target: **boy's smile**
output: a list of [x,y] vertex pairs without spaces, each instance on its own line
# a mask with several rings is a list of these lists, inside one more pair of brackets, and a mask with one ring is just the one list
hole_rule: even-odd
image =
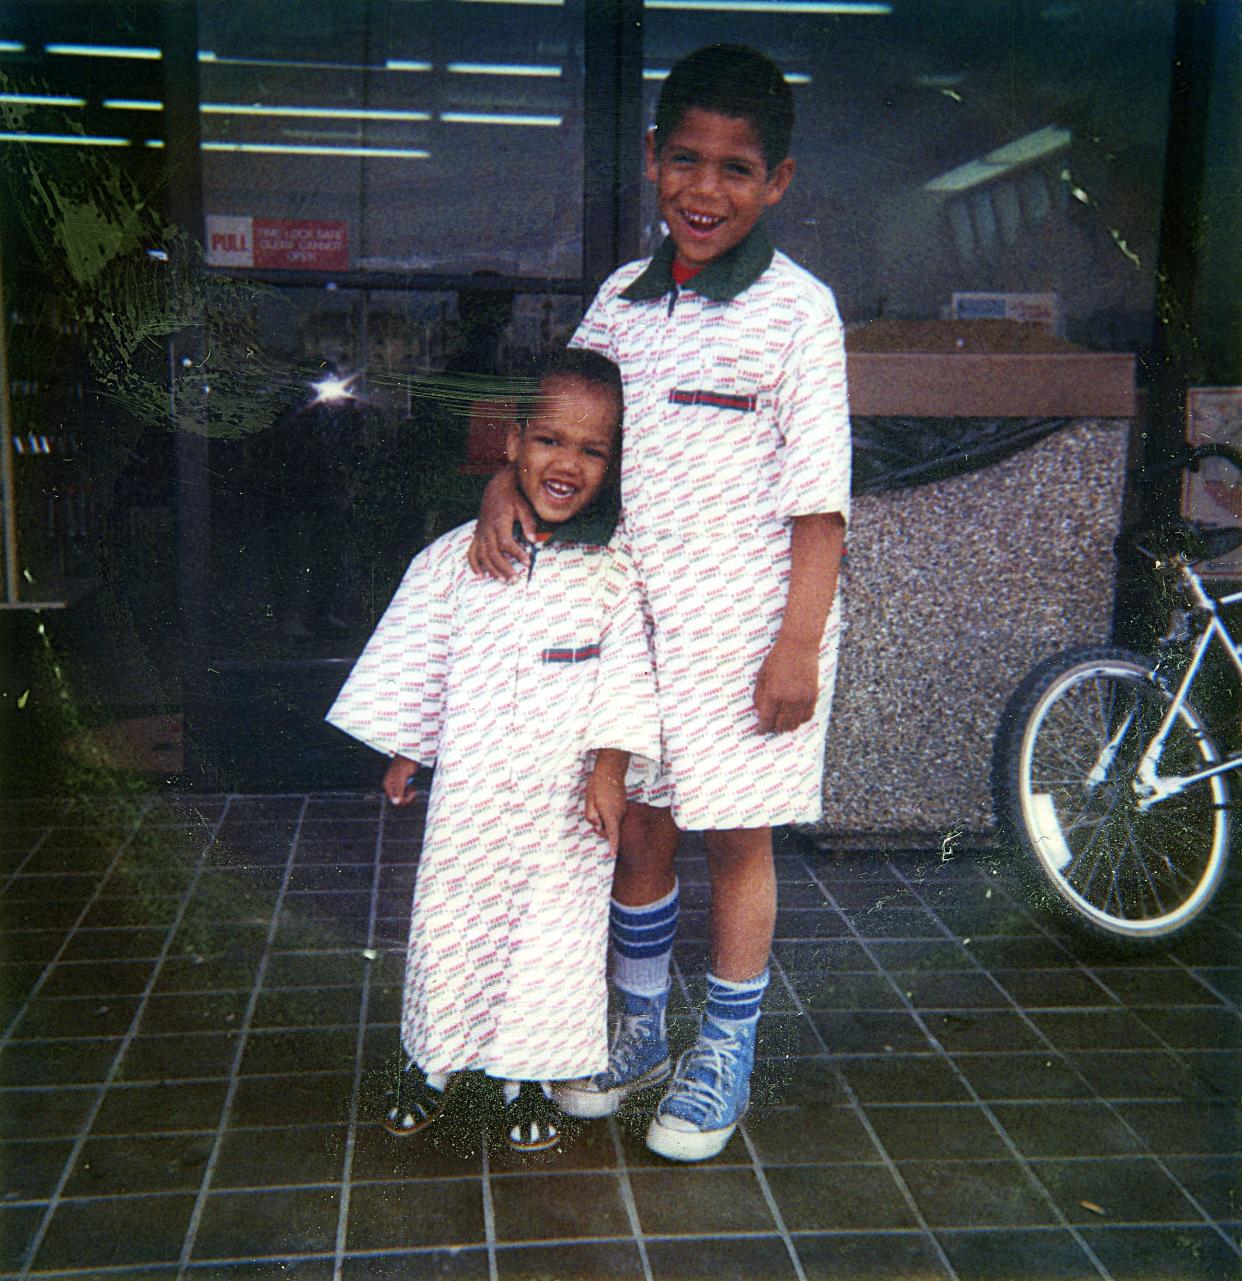
[[654,133],[647,134],[647,177],[656,184],[659,209],[675,247],[677,260],[685,267],[703,268],[746,238],[766,209],[780,201],[793,175],[794,161],[787,157],[769,171],[755,127],[747,118],[723,115],[700,107],[690,107],[659,148]]
[[577,377],[558,374],[546,379],[540,389],[538,411],[521,427],[511,427],[507,444],[508,459],[514,464],[518,486],[541,522],[552,525],[564,523],[584,509],[598,494],[608,475],[615,445],[619,415],[618,401],[606,388]]

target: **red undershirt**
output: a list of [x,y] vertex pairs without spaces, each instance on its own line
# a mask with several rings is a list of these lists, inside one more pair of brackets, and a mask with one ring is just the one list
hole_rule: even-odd
[[671,274],[676,286],[680,288],[700,272],[701,268],[684,265],[675,258],[671,267]]

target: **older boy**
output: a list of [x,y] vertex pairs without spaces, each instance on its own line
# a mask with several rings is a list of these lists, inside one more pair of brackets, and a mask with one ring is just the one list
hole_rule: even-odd
[[622,386],[615,366],[594,351],[572,350],[556,356],[544,371],[533,415],[508,434],[511,475],[536,517],[529,568],[519,584],[507,585],[472,575],[465,558],[474,523],[450,532],[417,556],[327,718],[336,726],[394,757],[384,779],[385,793],[398,805],[409,803],[417,764],[436,764],[410,928],[401,1037],[409,1061],[386,1124],[394,1134],[413,1134],[440,1113],[452,1074],[472,1068],[504,1080],[510,1145],[532,1151],[557,1141],[555,1111],[540,1088],[521,1090],[518,1083],[572,1078],[604,1069],[607,1061],[605,960],[609,888],[625,800],[624,779],[630,753],[660,757],[656,698],[634,569],[624,552],[609,546],[617,514],[615,486],[609,483],[618,444]]
[[[683,1057],[648,1129],[647,1146],[673,1160],[702,1160],[721,1151],[745,1111],[776,910],[771,826],[815,819],[821,813],[822,761],[841,621],[835,591],[849,502],[850,454],[842,329],[830,290],[772,248],[760,217],[780,201],[791,179],[792,96],[777,66],[748,48],[718,45],[699,50],[674,67],[663,88],[645,165],[669,234],[652,259],[623,267],[604,283],[575,337],[574,344],[606,353],[622,367],[627,405],[627,442],[621,482],[626,526],[647,599],[665,737],[664,774],[658,785],[631,794],[612,891],[613,974],[623,1010],[607,1071],[557,1089],[560,1106],[578,1116],[607,1116],[633,1093],[668,1078],[665,1017],[678,894],[673,862],[680,829],[704,831],[712,894],[707,1002],[697,1042]],[[522,507],[502,480],[489,490],[471,558],[476,566],[506,577],[525,555],[507,533]]]

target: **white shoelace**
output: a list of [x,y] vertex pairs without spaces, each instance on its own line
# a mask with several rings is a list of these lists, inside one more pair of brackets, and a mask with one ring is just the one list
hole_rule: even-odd
[[742,1045],[736,1037],[710,1038],[705,1037],[683,1055],[678,1064],[673,1084],[666,1101],[677,1105],[676,1116],[683,1110],[695,1113],[693,1119],[700,1123],[723,1113],[726,1104],[725,1091],[733,1075]]

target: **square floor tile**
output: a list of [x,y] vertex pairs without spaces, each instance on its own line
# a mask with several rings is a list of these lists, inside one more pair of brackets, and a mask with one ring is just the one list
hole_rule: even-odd
[[0,1269],[11,1270],[15,1273],[20,1269],[46,1212],[46,1206],[0,1206]]
[[857,1113],[849,1106],[824,1107],[812,1104],[750,1115],[743,1124],[761,1161],[766,1164],[822,1164],[833,1162],[880,1161],[880,1156]]
[[1030,1017],[1036,1026],[1052,1045],[1064,1050],[1141,1049],[1158,1049],[1157,1038],[1147,1026],[1128,1010],[1116,1009],[1064,1010],[1032,1013]]
[[1073,1068],[1058,1055],[1050,1052],[1024,1052],[1020,1053],[956,1053],[953,1061],[976,1093],[985,1101],[1013,1099],[1032,1100],[1088,1099],[1093,1093],[1090,1087]]
[[201,1078],[224,1077],[230,1073],[238,1049],[238,1035],[234,1033],[192,1034],[169,1034],[134,1037],[130,1042],[118,1070],[118,1080],[124,1082],[162,1081],[171,1078]]
[[1152,966],[1147,968],[1127,967],[1109,968],[1096,966],[1093,971],[1097,979],[1121,1001],[1131,1007],[1218,1005],[1221,997],[1212,991],[1192,973],[1178,967],[1162,967]]
[[886,1233],[834,1233],[830,1235],[799,1234],[794,1237],[794,1245],[807,1281],[945,1281],[949,1276],[928,1236],[913,1232]]
[[1010,1003],[1007,997],[986,975],[970,971],[948,971],[920,972],[898,971],[891,976],[915,1008],[921,1010],[1010,1010]]
[[86,997],[142,995],[156,963],[152,959],[139,960],[118,960],[91,962],[62,962],[50,968],[40,991],[40,998]]
[[73,1147],[73,1141],[67,1138],[56,1140],[27,1140],[6,1143],[3,1157],[0,1161],[0,1202],[46,1199],[55,1191],[67,1159]]
[[128,1031],[139,1005],[138,997],[107,997],[94,996],[47,1000],[40,998],[31,1001],[13,1034],[15,1039],[82,1038],[99,1038],[123,1035]]
[[734,1238],[694,1238],[648,1241],[646,1245],[653,1281],[793,1281],[797,1274],[784,1241],[777,1236]]
[[947,1228],[1051,1225],[1058,1221],[1054,1208],[1014,1160],[901,1162],[899,1169],[927,1223],[933,1228]]
[[234,1095],[229,1122],[236,1126],[285,1126],[347,1121],[353,1089],[353,1073],[307,1073],[239,1078]]
[[[312,1257],[290,1255],[283,1258],[239,1262],[191,1263],[183,1274],[174,1273],[166,1278],[158,1273],[149,1281],[332,1281],[335,1261],[331,1255]],[[148,1274],[144,1274],[137,1281],[148,1281]]]
[[765,1174],[787,1229],[792,1232],[840,1230],[884,1230],[915,1227],[916,1220],[898,1185],[886,1167],[873,1165],[838,1165],[828,1166],[767,1167]]
[[1170,1052],[1159,1050],[1153,1052],[1141,1051],[1123,1051],[1073,1052],[1068,1056],[1074,1068],[1085,1077],[1096,1095],[1107,1100],[1178,1098],[1207,1098],[1211,1092],[1205,1082]]
[[[342,1281],[425,1281],[487,1281],[490,1275],[487,1250],[477,1249],[430,1250],[416,1252],[348,1255],[343,1259]],[[329,1277],[333,1262],[329,1259]]]
[[1018,1005],[1028,1010],[1040,1010],[1062,1008],[1100,1009],[1116,1008],[1116,1000],[1082,971],[1017,969],[1013,970],[993,970],[993,977]]
[[0,1053],[0,1083],[7,1086],[91,1085],[101,1083],[108,1075],[122,1042],[121,1037],[102,1040],[22,1041],[9,1043]]
[[1210,1095],[1225,1099],[1242,1100],[1242,1056],[1231,1050],[1211,1050],[1207,1051],[1182,1051],[1179,1056],[1181,1061],[1205,1087]]
[[76,1136],[98,1095],[97,1086],[82,1086],[48,1090],[9,1088],[0,1090],[0,1140]]
[[906,1012],[824,1011],[811,1016],[831,1054],[874,1054],[882,1052],[925,1052],[931,1048],[928,1038],[916,1019]]
[[1182,1157],[1168,1158],[1165,1162],[1171,1174],[1211,1217],[1221,1221],[1242,1221],[1242,1158],[1229,1156],[1225,1157]]
[[116,1134],[139,1135],[188,1130],[214,1130],[219,1121],[227,1089],[227,1081],[206,1082],[165,1082],[134,1084],[113,1084],[105,1094],[93,1127],[94,1134]]
[[619,1178],[611,1174],[510,1175],[492,1180],[491,1187],[497,1241],[507,1243],[549,1241],[561,1239],[631,1236],[631,1228],[625,1210]]
[[[1001,1231],[939,1231],[935,1234],[961,1281],[1063,1281],[1099,1281],[1100,1274],[1070,1234],[1060,1229],[1038,1230],[1013,1229]],[[1136,1280],[1145,1274],[1135,1273]]]
[[873,1058],[841,1060],[840,1066],[849,1084],[861,1102],[963,1102],[969,1100],[969,1091],[949,1064],[939,1057],[930,1055],[895,1055],[886,1059]]
[[1202,1102],[1119,1103],[1116,1110],[1153,1150],[1165,1155],[1216,1154],[1242,1155],[1242,1125],[1238,1125],[1238,1109],[1230,1103]]
[[59,1203],[34,1261],[35,1270],[111,1268],[178,1261],[195,1198],[190,1195],[167,1196],[108,1197],[95,1200],[66,1200]]
[[331,1251],[335,1243],[339,1213],[339,1188],[307,1188],[290,1190],[250,1192],[213,1192],[207,1197],[193,1250],[195,1260],[220,1258],[243,1259],[261,1255],[275,1255]]
[[1119,1116],[1102,1104],[1073,1102],[1063,1102],[1056,1105],[998,1103],[992,1106],[994,1113],[1020,1152],[1029,1157],[1095,1157],[1136,1153],[1139,1145]]
[[293,1070],[304,1072],[317,1071],[333,1071],[353,1062],[357,1046],[357,1030],[269,1030],[259,1029],[251,1032],[247,1040],[240,1071],[243,1075],[288,1073]]
[[65,1188],[65,1196],[112,1196],[152,1192],[198,1192],[214,1143],[214,1134],[186,1133],[171,1136],[91,1138],[84,1144]]
[[228,1031],[240,1026],[247,1007],[248,994],[242,990],[223,994],[205,993],[153,995],[146,1002],[139,1027],[139,1034],[146,1035],[199,1033]]
[[500,1281],[548,1281],[552,1278],[571,1278],[575,1281],[642,1281],[644,1274],[637,1246],[631,1242],[612,1241],[604,1243],[565,1244],[553,1247],[537,1246],[496,1249],[497,1275]]
[[1109,1224],[1198,1221],[1201,1217],[1173,1181],[1154,1160],[1144,1157],[1124,1157],[1104,1160],[1054,1161],[1034,1161],[1031,1168],[1060,1207],[1068,1221],[1082,1225],[1098,1225],[1101,1215]]
[[341,1179],[345,1154],[346,1130],[344,1126],[308,1125],[254,1130],[231,1129],[225,1133],[213,1174],[212,1189],[276,1187],[335,1182]]
[[1084,1238],[1115,1278],[1140,1278],[1144,1281],[1222,1281],[1226,1278],[1236,1278],[1242,1271],[1242,1259],[1217,1233],[1206,1227],[1171,1226],[1146,1228],[1100,1228],[1083,1230]]
[[807,1011],[830,1010],[890,1010],[901,1008],[901,996],[885,976],[875,972],[809,971],[789,969],[785,971],[786,980]]
[[630,1179],[643,1233],[648,1236],[681,1235],[711,1235],[733,1232],[762,1232],[774,1230],[775,1224],[753,1169],[718,1169],[710,1167],[691,1167],[684,1169],[632,1170]]
[[868,944],[868,950],[883,970],[890,971],[966,970],[974,968],[968,950],[957,941],[943,940],[875,940]]
[[916,1106],[904,1105],[871,1105],[866,1108],[867,1117],[889,1156],[895,1160],[927,1158],[950,1159],[1000,1157],[1008,1155],[1008,1149],[981,1107],[973,1105],[937,1105]]
[[929,1030],[943,1048],[951,1052],[974,1052],[1034,1050],[1041,1048],[1042,1043],[1038,1034],[1022,1016],[1012,1011],[976,1009],[925,1010],[923,1018]]
[[1186,1008],[1141,1008],[1136,1010],[1137,1018],[1160,1039],[1175,1048],[1209,1050],[1242,1048],[1242,1017],[1233,1011],[1222,1007],[1201,1006]]
[[[167,937],[167,930],[156,928],[100,928],[76,930],[68,942],[62,959],[67,962],[130,958],[135,959],[155,958],[160,955]],[[11,955],[15,935],[10,935],[6,942],[6,952]]]
[[347,1244],[350,1251],[410,1248],[424,1246],[468,1246],[484,1244],[483,1196],[481,1182],[475,1179],[355,1185],[351,1188]]
[[468,1116],[464,1118],[450,1115],[419,1135],[400,1137],[392,1136],[373,1118],[367,1118],[356,1130],[351,1175],[354,1184],[367,1181],[405,1181],[419,1179],[446,1179],[482,1175],[482,1129]]
[[298,988],[275,991],[266,990],[259,996],[252,1023],[255,1028],[279,1027],[288,1028],[304,1028],[353,1027],[358,1023],[362,995],[360,987],[337,988]]

